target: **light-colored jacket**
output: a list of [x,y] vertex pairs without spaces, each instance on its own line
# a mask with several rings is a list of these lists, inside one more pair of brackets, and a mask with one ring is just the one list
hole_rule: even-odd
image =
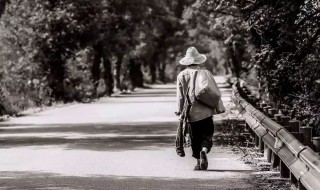
[[[185,101],[186,95],[186,94],[188,87],[192,82],[190,80],[195,71],[199,71],[200,70],[205,72],[209,72],[212,76],[212,73],[209,71],[198,66],[191,66],[180,72],[177,77],[177,95],[178,111],[182,113]],[[190,109],[188,121],[191,122],[195,122],[209,117],[214,115],[216,111],[212,108],[210,108],[202,104],[197,101],[195,101],[192,105],[191,109]]]

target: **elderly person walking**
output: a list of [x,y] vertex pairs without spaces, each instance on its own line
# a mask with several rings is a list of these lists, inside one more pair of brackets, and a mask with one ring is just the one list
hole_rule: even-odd
[[[192,156],[197,159],[197,163],[194,169],[197,170],[206,170],[208,167],[208,162],[207,155],[210,151],[212,147],[213,143],[212,139],[214,131],[213,115],[219,113],[224,112],[224,107],[218,111],[215,107],[208,106],[200,100],[195,97],[193,97],[194,95],[195,82],[197,75],[207,76],[211,79],[206,81],[212,81],[216,87],[219,94],[220,92],[214,80],[213,75],[211,72],[202,67],[202,65],[207,59],[205,55],[199,53],[195,47],[190,47],[187,51],[185,57],[178,62],[182,65],[184,65],[188,67],[182,71],[178,74],[177,81],[177,94],[178,112],[175,114],[180,115],[180,119],[183,119],[183,117],[187,117],[187,119],[191,136],[191,140]],[[186,98],[192,101],[191,107],[188,116],[183,116],[184,109],[186,102]],[[220,105],[221,103],[221,99],[220,100]],[[184,157],[184,151],[183,154]]]

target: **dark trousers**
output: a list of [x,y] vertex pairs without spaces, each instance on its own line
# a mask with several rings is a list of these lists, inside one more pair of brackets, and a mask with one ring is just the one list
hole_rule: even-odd
[[208,149],[208,153],[211,150],[213,142],[212,139],[214,131],[214,127],[213,118],[211,117],[209,117],[202,120],[194,122],[191,122],[189,123],[191,128],[191,140],[192,144],[191,145],[193,153],[193,155],[192,156],[197,159],[200,159],[200,152],[204,146],[205,147]]

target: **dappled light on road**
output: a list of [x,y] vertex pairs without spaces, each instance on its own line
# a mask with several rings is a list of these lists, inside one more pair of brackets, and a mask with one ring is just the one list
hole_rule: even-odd
[[[140,89],[133,93],[119,97],[104,98],[91,104],[78,104],[49,110],[32,115],[13,119],[0,125],[0,138],[2,155],[0,159],[1,165],[0,169],[1,173],[0,180],[8,178],[11,185],[10,180],[19,177],[25,180],[36,180],[41,178],[42,174],[49,177],[53,184],[47,187],[53,187],[60,183],[72,188],[78,188],[76,184],[66,184],[65,180],[73,180],[81,183],[90,179],[99,181],[103,184],[111,181],[115,183],[126,179],[126,183],[147,182],[153,184],[170,182],[167,186],[174,186],[173,181],[184,184],[186,179],[192,179],[193,186],[200,180],[208,179],[202,186],[206,189],[219,186],[218,184],[212,185],[214,181],[221,179],[234,183],[243,183],[243,187],[253,187],[247,183],[253,172],[251,167],[241,162],[238,157],[225,147],[216,143],[209,158],[210,165],[207,172],[194,172],[192,168],[195,162],[191,155],[190,149],[187,149],[187,157],[179,158],[175,152],[174,145],[177,123],[177,117],[173,115],[176,108],[175,85],[157,85],[150,89]],[[226,105],[230,106],[230,89],[222,89],[223,99]],[[38,183],[39,188],[45,184]],[[216,117],[221,119],[227,115]]]

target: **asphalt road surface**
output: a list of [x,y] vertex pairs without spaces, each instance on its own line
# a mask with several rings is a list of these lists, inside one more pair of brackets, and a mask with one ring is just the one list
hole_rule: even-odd
[[[177,123],[177,118],[173,114],[176,110],[175,85],[157,85],[149,89],[140,89],[132,94],[109,98],[104,98],[91,104],[76,104],[52,109],[24,117],[14,118],[0,124],[0,189],[106,189],[110,190],[135,189],[143,190],[158,189],[259,189],[258,185],[254,184],[255,170],[238,159],[242,155],[235,155],[227,148],[215,145],[209,156],[209,167],[207,171],[192,171],[196,161],[192,158],[188,148],[186,158],[181,158],[176,155],[174,147],[174,142]],[[223,99],[227,105],[230,100],[230,89],[221,88],[224,94]]]

